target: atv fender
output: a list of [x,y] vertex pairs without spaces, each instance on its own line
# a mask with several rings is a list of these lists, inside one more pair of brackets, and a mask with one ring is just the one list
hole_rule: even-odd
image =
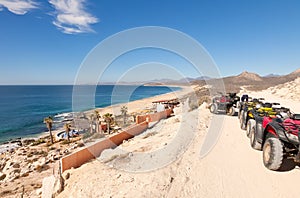
[[264,130],[262,124],[263,123],[256,122],[256,126],[255,124],[256,130],[256,137],[258,142],[263,144],[264,136]]
[[273,127],[271,123],[270,123],[268,124],[267,124],[265,129],[264,130],[262,126],[261,129],[262,127],[262,136],[261,134],[262,139],[262,143],[263,145],[267,137],[273,137],[278,138],[277,132],[274,126]]

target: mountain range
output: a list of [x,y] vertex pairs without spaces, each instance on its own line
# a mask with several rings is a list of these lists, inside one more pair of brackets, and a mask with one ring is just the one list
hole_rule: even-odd
[[[261,76],[256,73],[245,71],[238,75],[225,77],[221,78],[223,81],[227,91],[234,92],[239,91],[241,86],[247,86],[248,89],[253,90],[261,90],[281,84],[292,81],[299,77],[300,77],[300,69],[298,69],[290,74],[284,75],[278,75],[272,74],[264,76]],[[179,80],[162,79],[158,80],[154,80],[150,82],[144,82],[144,84],[149,85],[198,85],[202,86],[206,84],[206,81],[214,80],[215,79],[205,76],[195,78],[183,78]]]
[[[281,84],[292,81],[299,77],[300,77],[300,68],[289,74],[285,75],[270,74],[265,76],[261,76],[256,73],[245,71],[238,75],[230,76],[221,78],[223,81],[227,91],[230,92],[238,92],[241,86],[247,86],[248,89],[253,90],[261,90]],[[119,85],[139,85],[143,84],[148,86],[155,85],[176,85],[180,86],[185,85],[198,85],[202,86],[206,85],[209,81],[214,79],[207,76],[201,76],[196,78],[192,78],[188,77],[177,80],[167,79],[157,79],[150,81],[128,82],[118,82]],[[111,82],[101,83],[102,84],[116,84]]]

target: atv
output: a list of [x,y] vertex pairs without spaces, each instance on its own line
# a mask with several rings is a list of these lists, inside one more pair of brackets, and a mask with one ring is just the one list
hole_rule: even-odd
[[282,165],[284,157],[290,157],[294,159],[294,161],[299,162],[300,160],[299,144],[300,138],[300,114],[293,114],[286,108],[281,108],[276,115],[265,115],[261,120],[256,120],[256,124],[251,130],[250,139],[250,143],[253,148],[259,150],[263,150],[263,162],[266,168],[273,170],[278,170]]
[[[261,145],[257,144],[255,133],[257,128],[255,127],[261,127],[263,122],[275,118],[279,116],[283,118],[284,116],[286,119],[287,115],[287,112],[289,112],[289,109],[284,107],[281,107],[279,108],[274,105],[275,106],[271,108],[267,107],[263,107],[255,110],[253,108],[252,113],[253,118],[248,120],[247,125],[247,135],[250,139],[251,145],[254,149],[260,150]],[[276,105],[278,104],[280,103],[276,103]]]
[[[257,99],[255,98],[250,101],[246,102],[241,102],[238,115],[241,129],[246,130],[248,125],[248,122],[251,122],[250,119],[254,119],[253,112],[262,107],[268,109],[264,109],[267,111],[271,110],[269,103],[264,104],[263,102],[264,98],[261,98]],[[263,111],[265,110],[263,109],[262,109]]]
[[212,103],[209,108],[210,108],[210,112],[216,114],[220,112],[224,112],[228,115],[233,116],[237,111],[237,104],[240,100],[240,97],[235,94],[237,93],[227,93],[226,95],[224,94],[220,94],[216,96],[213,97],[212,102]]

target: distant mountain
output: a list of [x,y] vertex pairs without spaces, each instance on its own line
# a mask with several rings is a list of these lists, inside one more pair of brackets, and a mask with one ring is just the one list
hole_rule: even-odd
[[267,78],[270,77],[278,77],[282,75],[274,74],[269,74],[264,76],[262,76]]
[[248,81],[246,80],[255,81],[262,81],[263,79],[262,77],[255,73],[252,73],[250,72],[245,71],[243,72],[234,78],[239,81]]
[[[270,74],[266,76],[261,76],[255,73],[251,72],[245,71],[238,75],[221,78],[223,81],[227,91],[230,92],[238,92],[241,86],[247,86],[248,89],[257,90],[261,90],[281,84],[292,81],[299,77],[300,77],[300,69],[297,70],[287,75],[282,75]],[[194,78],[188,77],[177,80],[167,79],[156,79],[151,81],[133,82],[120,82],[117,84],[132,85],[142,84],[149,85],[191,85],[189,84],[203,86],[207,84],[207,81],[213,80],[215,79],[205,76]],[[114,83],[106,83],[109,84],[116,84]]]
[[164,79],[157,79],[150,81],[139,82],[139,83],[143,83],[149,85],[158,85],[162,84],[169,85],[167,84],[178,85],[188,85],[193,82],[196,81],[203,80],[203,81],[211,79],[210,77],[204,76],[200,76],[202,77],[193,78],[189,77],[178,79],[180,80]]
[[[300,77],[300,69],[297,69],[297,70],[287,75],[271,75],[265,76],[263,77],[255,73],[253,73],[246,71],[238,75],[221,78],[223,81],[227,92],[237,92],[239,91],[241,86],[247,86],[248,89],[255,90],[261,90],[281,84],[292,81],[299,77]],[[206,82],[202,80],[196,80],[191,83],[193,84],[202,86],[206,84]]]

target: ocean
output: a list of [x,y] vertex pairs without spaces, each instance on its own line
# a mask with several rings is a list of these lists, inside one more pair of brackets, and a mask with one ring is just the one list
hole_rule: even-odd
[[[36,136],[47,130],[43,122],[43,118],[49,116],[53,116],[64,113],[72,112],[72,99],[73,85],[52,86],[0,86],[0,143],[2,143],[15,138],[24,137]],[[124,85],[118,85],[118,92],[115,93],[113,85],[100,85],[102,86],[97,86],[95,94],[95,107],[104,107],[119,103],[137,100],[171,92],[181,89],[177,87],[151,86],[142,86],[136,87]],[[128,94],[127,89],[134,92],[130,93],[130,97],[113,97],[117,94]]]

